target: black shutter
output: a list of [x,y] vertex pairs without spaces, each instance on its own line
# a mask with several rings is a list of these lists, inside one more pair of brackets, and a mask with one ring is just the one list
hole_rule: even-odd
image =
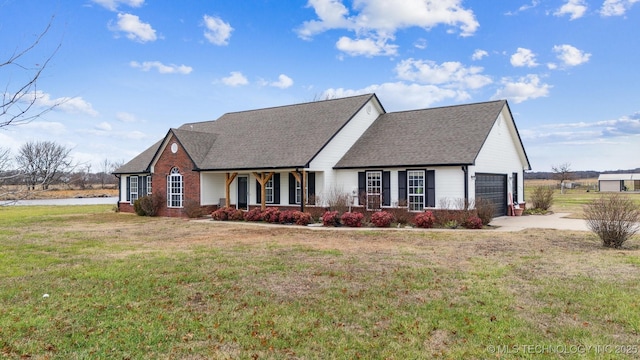
[[435,207],[435,171],[433,170],[429,170],[427,171],[426,172],[426,183],[427,187],[426,196],[427,194],[426,202],[427,207]]
[[131,176],[127,176],[126,185],[126,200],[129,201],[131,200],[130,193],[131,195],[130,188],[130,182]]
[[274,204],[280,204],[280,173],[276,173],[272,176],[273,178],[273,185],[274,183],[273,192],[274,192],[273,196],[274,200]]
[[146,184],[147,176],[140,176],[139,179],[138,190],[139,198],[145,196],[146,196],[146,188],[147,188]]
[[406,204],[407,198],[407,171],[399,171],[398,174],[398,197],[399,201],[404,201]]
[[364,172],[358,172],[358,198],[359,200],[363,200],[363,203],[359,203],[359,205],[366,205],[366,173]]
[[309,199],[314,199],[315,202],[315,174],[314,172],[310,172],[307,176],[307,184],[308,194],[307,201],[310,205],[315,205],[315,203],[311,204],[312,203],[309,203]]
[[383,171],[382,174],[382,188],[383,192],[382,194],[383,202],[383,206],[389,206],[391,205],[390,200],[390,172],[388,171]]
[[295,204],[296,186],[296,180],[293,174],[290,171],[289,176],[289,204]]
[[261,196],[262,192],[260,183],[256,179],[256,202],[257,204],[261,204],[262,201]]
[[519,203],[518,196],[518,173],[516,172],[515,171],[512,175],[512,182],[513,198],[512,200],[514,205]]

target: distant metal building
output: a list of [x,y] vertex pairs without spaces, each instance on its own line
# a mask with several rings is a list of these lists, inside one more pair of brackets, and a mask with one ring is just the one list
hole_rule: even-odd
[[604,192],[638,191],[640,191],[640,174],[626,173],[620,174],[601,174],[598,179],[599,191]]

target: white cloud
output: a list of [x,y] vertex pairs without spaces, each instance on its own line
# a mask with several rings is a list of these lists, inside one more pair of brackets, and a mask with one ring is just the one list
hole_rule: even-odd
[[473,54],[472,56],[472,60],[480,60],[485,57],[488,56],[488,52],[484,50],[478,49],[476,49]]
[[515,81],[509,78],[503,78],[502,83],[503,87],[497,91],[492,98],[495,99],[501,99],[505,98],[511,100],[516,103],[518,103],[535,98],[548,96],[549,91],[552,86],[541,82],[539,76],[530,74],[525,77],[520,78]]
[[570,45],[564,44],[562,45],[557,45],[553,47],[553,51],[558,54],[557,58],[561,60],[565,66],[576,66],[588,62],[591,55],[580,50]]
[[104,131],[111,131],[112,129],[112,127],[110,123],[106,122],[101,122],[95,126],[96,129]]
[[248,80],[242,73],[237,71],[230,72],[230,76],[222,78],[221,80],[225,85],[237,87],[236,86],[246,85],[248,84]]
[[65,125],[59,122],[35,121],[31,121],[33,122],[26,123],[20,126],[28,129],[32,132],[34,131],[41,132],[50,136],[58,136],[62,135],[66,133],[66,129]]
[[315,35],[331,29],[342,29],[353,31],[356,35],[356,41],[347,37],[342,37],[337,44],[339,49],[353,55],[395,55],[397,46],[387,44],[387,41],[395,39],[395,32],[400,29],[415,27],[430,29],[439,25],[445,25],[459,29],[461,36],[473,36],[479,25],[472,10],[463,8],[460,0],[443,0],[437,1],[411,0],[357,0],[352,3],[353,16],[341,0],[308,0],[308,7],[312,7],[315,11],[318,19],[304,22],[296,31],[301,38],[308,40]]
[[144,4],[144,0],[93,0],[91,1],[109,10],[113,11],[117,11],[118,5],[123,4],[127,6],[136,8],[140,7]]
[[161,74],[175,74],[173,73],[182,74],[188,74],[192,72],[193,68],[189,66],[183,65],[178,65],[172,64],[166,65],[158,61],[146,61],[142,63],[135,61],[131,61],[130,66],[134,68],[138,68],[144,71],[149,71],[154,68]]
[[567,14],[570,15],[570,20],[574,20],[579,18],[583,16],[587,9],[587,7],[584,0],[569,0],[553,14],[557,16],[562,16]]
[[137,122],[138,120],[135,115],[125,112],[117,112],[116,115],[116,119],[122,122],[128,123]]
[[510,60],[511,64],[515,67],[535,67],[539,65],[536,61],[536,56],[531,50],[524,48],[518,48],[516,52],[511,56]]
[[402,61],[396,66],[395,70],[399,79],[426,84],[444,85],[448,87],[461,90],[470,89],[477,89],[492,83],[491,78],[481,74],[484,69],[476,66],[466,67],[462,64],[458,62],[445,62],[441,64],[426,60],[416,60],[411,58]]
[[150,24],[142,22],[138,16],[125,13],[119,13],[117,22],[115,26],[110,24],[109,27],[112,31],[120,31],[126,33],[126,37],[131,40],[143,43],[157,40],[156,31],[152,28]]
[[336,47],[341,51],[353,56],[358,56],[360,55],[369,57],[376,56],[385,55],[385,56],[397,54],[397,50],[398,46],[387,44],[387,39],[375,39],[369,38],[353,40],[347,37],[341,37],[336,44]]
[[204,25],[206,29],[204,33],[205,38],[211,43],[217,45],[226,45],[228,44],[231,33],[234,29],[227,23],[218,17],[204,15],[203,19],[204,21]]
[[34,105],[43,108],[51,108],[68,113],[75,114],[79,113],[94,116],[98,116],[98,112],[93,109],[92,105],[81,97],[68,97],[52,98],[50,94],[38,91],[27,94],[21,101],[34,101]]
[[280,74],[278,80],[278,81],[270,83],[269,85],[274,87],[278,87],[279,88],[284,89],[288,88],[292,86],[294,82],[291,78],[284,74]]
[[634,3],[640,1],[640,0],[605,0],[600,10],[600,14],[603,16],[621,16],[625,14],[627,10],[628,10],[632,7]]
[[533,1],[529,4],[526,4],[519,7],[517,11],[510,11],[505,14],[507,15],[515,15],[520,12],[523,12],[536,7],[539,5],[539,0],[531,0]]

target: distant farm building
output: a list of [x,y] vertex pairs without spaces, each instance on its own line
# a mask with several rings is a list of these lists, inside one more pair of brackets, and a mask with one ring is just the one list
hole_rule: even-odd
[[598,179],[599,190],[602,192],[610,192],[633,191],[640,191],[640,174],[623,173],[621,174],[601,174]]

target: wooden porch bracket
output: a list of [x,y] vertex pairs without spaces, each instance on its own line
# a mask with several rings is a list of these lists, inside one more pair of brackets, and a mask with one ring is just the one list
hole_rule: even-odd
[[275,173],[274,172],[266,173],[265,172],[261,173],[253,172],[253,174],[256,178],[261,188],[261,209],[264,210],[266,209],[266,184],[272,177]]
[[226,185],[225,192],[225,205],[226,207],[230,207],[230,186],[236,177],[238,173],[233,172],[235,173],[225,173],[225,181]]

